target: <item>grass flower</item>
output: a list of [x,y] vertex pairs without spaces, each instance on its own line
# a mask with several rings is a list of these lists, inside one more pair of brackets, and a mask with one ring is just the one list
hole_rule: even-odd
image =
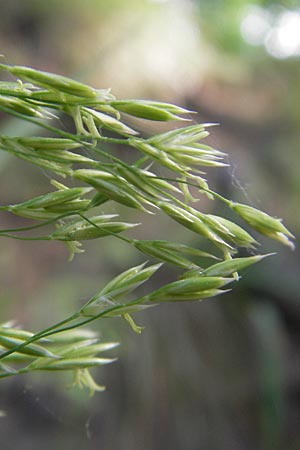
[[[86,387],[91,394],[105,389],[93,379],[90,370],[113,362],[115,357],[102,357],[102,352],[114,350],[116,342],[104,342],[94,333],[82,327],[95,320],[123,318],[137,334],[144,328],[135,324],[132,314],[143,311],[160,303],[198,301],[228,292],[228,286],[239,280],[239,271],[263,260],[267,255],[234,257],[240,246],[254,251],[259,243],[243,228],[231,220],[193,208],[190,204],[199,200],[191,189],[207,194],[208,200],[219,199],[242,218],[250,228],[293,248],[293,235],[281,221],[255,208],[228,200],[209,188],[208,180],[203,177],[205,167],[222,168],[228,164],[223,160],[225,154],[203,142],[213,124],[193,124],[145,138],[125,122],[128,116],[154,121],[188,121],[193,112],[181,107],[167,103],[147,100],[119,100],[107,89],[98,89],[64,76],[41,71],[28,67],[0,64],[0,69],[18,78],[15,82],[0,81],[0,111],[21,121],[34,124],[39,131],[35,137],[0,135],[0,152],[6,152],[39,168],[51,178],[51,190],[19,203],[0,206],[1,213],[18,215],[29,221],[27,226],[0,230],[0,237],[27,240],[61,241],[68,246],[71,261],[75,254],[83,253],[82,241],[103,238],[110,237],[121,240],[138,254],[142,253],[156,263],[135,265],[116,276],[69,316],[35,334],[7,323],[0,326],[0,379],[34,371],[67,371],[73,373],[73,384],[81,388]],[[119,214],[107,214],[102,207],[113,204],[113,212],[121,205],[121,215],[125,208],[137,209],[139,213],[164,214],[193,235],[193,245],[187,245],[179,240],[132,238],[123,234],[139,225],[142,233],[144,225],[115,219]],[[139,289],[161,270],[163,265],[174,265],[180,273],[174,280],[156,289],[140,293]],[[64,118],[72,121],[74,132],[68,132],[61,125]],[[211,252],[203,251],[203,241],[213,244]],[[130,151],[130,164],[120,150],[125,148]],[[58,116],[61,120],[57,126],[50,119]],[[39,229],[46,229],[45,234],[39,234]],[[56,179],[64,177],[64,184]]]

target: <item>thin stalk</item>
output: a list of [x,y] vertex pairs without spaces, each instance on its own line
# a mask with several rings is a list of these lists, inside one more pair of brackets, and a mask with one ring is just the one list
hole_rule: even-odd
[[79,317],[79,313],[77,312],[65,319],[35,334],[21,344],[13,348],[8,350],[0,355],[0,360],[11,354],[19,351],[26,347],[28,345],[42,338],[47,335],[47,336],[58,332],[60,331],[54,331],[58,328],[72,321],[77,319]]
[[[67,212],[69,213],[62,214],[46,221],[45,222],[30,226],[25,227],[15,228],[0,230],[0,236],[4,233],[9,233],[23,231],[27,231],[43,227],[62,219],[69,216],[75,215],[78,213],[71,212]],[[4,207],[0,207],[0,210],[3,210],[9,212],[14,212],[3,208],[6,208]]]
[[[79,143],[83,146],[89,148],[93,145],[86,142],[84,142],[79,138],[77,136],[59,129],[40,121],[36,119],[22,114],[12,110],[2,105],[0,105],[0,110],[11,115],[23,120],[30,122],[43,128],[59,135],[62,137],[67,138]],[[94,138],[91,136],[83,136],[89,138]]]
[[[127,243],[132,244],[133,244],[134,241],[131,239],[125,237],[117,233],[112,232],[107,230],[107,232],[111,235],[120,239]],[[81,218],[85,220],[90,224],[96,228],[101,229],[101,227],[96,224],[91,220],[87,217],[81,213],[78,213],[78,214]]]
[[[76,324],[61,328],[54,332],[56,333],[70,330],[75,328],[80,327],[91,322],[100,318],[110,313],[119,310],[117,309],[121,309],[125,306],[128,307],[137,305],[143,303],[148,300],[147,299],[147,295],[125,304],[119,304],[106,309],[97,314],[82,321]],[[42,337],[47,337],[53,334],[55,334],[52,332],[48,332],[42,335]]]
[[[70,139],[79,143],[83,146],[89,148],[93,147],[93,144],[89,143],[83,141],[75,135],[64,131],[52,126],[38,120],[32,117],[24,115],[2,105],[0,105],[0,110],[11,115],[34,124],[42,127],[47,130],[60,135],[62,137]],[[99,136],[101,137],[97,137],[90,135],[84,135],[84,137],[89,139],[98,140],[107,143],[114,143],[123,145],[127,143],[128,144],[127,138],[123,139],[111,138],[105,137]]]
[[[111,307],[106,309],[95,315],[73,325],[63,326],[79,318],[81,313],[77,312],[65,319],[49,327],[34,335],[30,338],[19,345],[5,352],[0,355],[0,360],[13,353],[21,350],[30,344],[37,341],[42,338],[46,337],[62,332],[77,328],[100,318],[111,312],[115,311],[124,307],[124,304],[117,304],[117,305]],[[127,306],[132,306],[143,303],[147,300],[147,296],[143,296],[131,302],[125,304]]]
[[26,241],[32,241],[47,240],[51,240],[51,237],[49,236],[31,237],[23,237],[7,233],[2,233],[1,232],[0,237],[4,236],[3,237],[13,238],[14,239]]
[[[12,110],[4,106],[0,105],[0,110],[18,118],[25,120],[39,126],[60,136],[74,141],[80,143],[82,147],[83,147],[89,150],[92,149],[97,153],[100,154],[106,158],[119,163],[120,164],[124,164],[122,160],[98,148],[94,147],[92,143],[88,143],[75,135],[64,131],[52,126],[33,118],[22,114]],[[95,137],[91,135],[85,135],[84,138],[95,140],[105,143],[112,144],[119,144],[123,145],[125,144],[129,145],[128,139],[123,139],[104,137],[105,136]]]

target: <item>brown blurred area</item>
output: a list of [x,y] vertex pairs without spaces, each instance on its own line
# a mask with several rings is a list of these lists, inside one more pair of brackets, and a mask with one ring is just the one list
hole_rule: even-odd
[[[300,450],[300,312],[299,293],[300,254],[263,239],[262,253],[277,252],[276,256],[245,272],[239,284],[225,296],[200,303],[159,306],[137,316],[137,322],[146,327],[141,336],[135,336],[126,324],[117,319],[94,325],[106,339],[120,340],[117,363],[96,372],[95,378],[107,386],[107,392],[89,398],[86,392],[66,388],[70,379],[48,374],[2,381],[0,385],[0,409],[6,413],[0,420],[0,448],[4,450],[66,450],[166,450]],[[229,168],[207,174],[212,185],[224,195],[260,208],[277,217],[283,217],[288,228],[299,237],[300,157],[299,54],[284,54],[283,48],[246,43],[247,19],[251,12],[247,0],[160,0],[94,0],[0,1],[0,52],[7,63],[29,66],[70,76],[101,88],[110,87],[119,98],[145,98],[173,102],[197,111],[191,118],[197,122],[218,122],[207,142],[228,153]],[[139,256],[126,247],[109,239],[85,247],[87,251],[68,264],[66,250],[58,243],[8,241],[1,237],[0,270],[0,305],[2,322],[13,319],[35,331],[60,319],[71,312],[110,278],[138,261]],[[22,161],[0,154],[0,174],[1,204],[18,202],[47,191],[49,184],[48,175]],[[255,1],[256,12],[268,11],[275,30],[285,12],[299,14],[297,2]],[[148,220],[143,229],[153,238],[178,237],[178,228],[160,218]],[[32,134],[37,130],[0,114],[1,134]],[[18,220],[1,213],[1,228],[18,224]],[[161,130],[154,124],[143,123],[142,128],[146,134]],[[266,43],[273,37],[271,27],[268,33]],[[218,203],[213,212],[223,213]]]

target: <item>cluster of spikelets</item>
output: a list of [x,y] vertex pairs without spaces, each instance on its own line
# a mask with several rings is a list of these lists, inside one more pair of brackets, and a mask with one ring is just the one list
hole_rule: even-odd
[[[119,343],[111,342],[100,342],[96,334],[88,330],[75,330],[62,333],[58,333],[48,338],[43,338],[39,340],[39,344],[30,343],[23,347],[21,345],[33,337],[33,333],[13,327],[12,323],[7,323],[0,326],[0,349],[1,353],[9,349],[13,349],[18,345],[18,351],[15,351],[5,357],[5,362],[0,364],[1,372],[1,376],[7,376],[35,371],[72,371],[74,375],[74,384],[83,387],[87,387],[92,395],[96,391],[103,391],[105,386],[97,385],[89,372],[89,368],[101,366],[113,362],[114,359],[97,356],[100,354],[116,347]],[[22,368],[16,369],[21,364]]]
[[[137,333],[142,330],[134,322],[130,314],[160,302],[195,301],[225,293],[229,284],[239,279],[238,271],[263,259],[266,255],[237,257],[240,246],[253,251],[258,243],[243,227],[223,217],[201,212],[190,204],[197,201],[190,189],[222,202],[255,231],[293,247],[293,236],[280,220],[250,206],[233,202],[210,189],[204,176],[205,167],[224,167],[224,153],[201,142],[209,134],[207,130],[212,124],[193,124],[146,138],[141,137],[138,132],[124,122],[128,116],[155,121],[189,120],[192,112],[172,104],[137,100],[118,100],[107,90],[99,90],[68,78],[24,67],[0,64],[0,68],[16,77],[18,81],[0,82],[0,111],[38,125],[54,137],[40,137],[0,136],[0,150],[10,153],[64,179],[64,183],[55,179],[50,181],[55,190],[17,204],[0,206],[0,210],[33,220],[33,224],[16,229],[1,230],[0,235],[18,239],[63,241],[70,249],[70,260],[77,253],[82,252],[81,241],[113,236],[124,241],[147,256],[160,262],[148,267],[143,264],[125,271],[114,279],[69,318],[34,335],[4,325],[0,329],[0,377],[37,370],[72,370],[79,385],[86,385],[92,390],[98,388],[88,372],[89,367],[103,364],[112,361],[95,356],[102,350],[112,348],[114,344],[99,343],[92,338],[64,331],[81,326],[102,317],[123,316]],[[207,239],[215,250],[209,253],[182,243],[164,240],[143,240],[130,238],[122,233],[140,224],[117,221],[117,215],[104,213],[102,206],[112,201],[150,214],[162,213],[202,238]],[[151,277],[164,263],[175,265],[182,270],[180,278],[146,295],[128,301],[128,295]],[[121,146],[131,151],[134,162],[128,163],[116,156],[114,149]],[[68,132],[58,124],[67,117],[72,119],[74,131]],[[47,234],[32,236],[32,231],[43,227],[48,228],[53,227]],[[23,364],[30,358],[29,364],[15,369],[17,361]],[[66,186],[69,179],[72,187]]]

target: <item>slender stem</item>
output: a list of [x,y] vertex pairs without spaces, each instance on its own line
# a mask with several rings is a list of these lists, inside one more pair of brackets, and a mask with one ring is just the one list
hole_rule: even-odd
[[[40,121],[36,119],[22,114],[12,110],[4,106],[0,105],[0,110],[14,116],[40,126],[45,129],[59,135],[64,138],[67,138],[74,141],[79,143],[87,149],[92,149],[96,152],[107,158],[120,164],[124,164],[122,160],[98,148],[94,147],[92,143],[84,142],[81,137],[64,131]],[[129,140],[126,138],[121,139],[105,137],[103,136],[97,137],[90,135],[85,135],[84,138],[100,141],[104,143],[125,144],[129,145]]]
[[78,314],[77,312],[65,319],[35,334],[21,344],[13,348],[8,350],[0,355],[0,359],[2,359],[11,354],[19,351],[26,347],[28,345],[44,337],[49,335],[54,334],[60,331],[56,331],[57,329],[58,328],[78,318],[79,316],[79,312]]
[[[22,114],[12,110],[2,105],[0,105],[0,110],[14,116],[32,123],[59,135],[65,138],[71,139],[79,143],[83,146],[90,148],[92,144],[85,142],[82,141],[80,137],[64,131],[40,121],[36,119]],[[94,137],[90,136],[83,136],[91,139]]]
[[[88,146],[89,149],[94,144],[82,141],[81,137],[78,137],[71,133],[66,132],[62,130],[47,124],[36,119],[13,110],[2,105],[0,105],[0,110],[14,116],[40,126],[63,137],[70,139],[82,144],[82,146]],[[89,139],[98,140],[107,143],[125,144],[129,144],[127,137],[124,139],[112,138],[101,136],[97,137],[90,135],[81,136]]]
[[[134,241],[131,239],[125,237],[121,235],[108,230],[106,231],[111,235],[120,239],[127,243],[132,244],[133,244]],[[91,220],[83,214],[82,213],[78,213],[78,214],[81,218],[85,220],[90,224],[96,228],[101,229],[101,227],[96,224]]]
[[129,138],[113,138],[102,136],[93,136],[93,139],[106,143],[112,143],[124,145],[125,144],[130,145],[128,139]]
[[[55,217],[55,218],[45,221],[45,222],[30,226],[25,227],[15,228],[0,230],[0,237],[2,233],[9,233],[23,231],[28,231],[34,229],[43,227],[55,222],[63,218],[73,215],[78,214],[73,212],[69,212]],[[12,212],[14,211],[6,211],[14,213]]]
[[84,320],[75,324],[64,327],[54,331],[50,331],[45,333],[40,337],[47,337],[55,333],[57,333],[67,331],[85,325],[94,321],[109,314],[110,313],[118,310],[123,308],[124,306],[128,307],[137,305],[145,302],[148,298],[148,296],[143,296],[131,302],[129,302],[125,304],[118,304],[104,310],[99,313]]
[[47,240],[51,240],[53,239],[49,236],[31,237],[22,237],[15,235],[7,233],[2,233],[1,232],[0,237],[4,236],[3,237],[13,238],[14,239],[26,241],[32,241]]
[[131,302],[124,304],[118,304],[106,309],[95,315],[72,325],[63,326],[79,318],[80,316],[80,312],[77,312],[65,319],[49,327],[34,335],[30,338],[19,345],[5,352],[0,355],[0,360],[13,353],[21,350],[30,344],[42,338],[50,336],[54,334],[66,331],[83,326],[84,325],[100,318],[110,313],[121,309],[125,306],[132,306],[143,303],[147,300],[148,296],[143,296]]

